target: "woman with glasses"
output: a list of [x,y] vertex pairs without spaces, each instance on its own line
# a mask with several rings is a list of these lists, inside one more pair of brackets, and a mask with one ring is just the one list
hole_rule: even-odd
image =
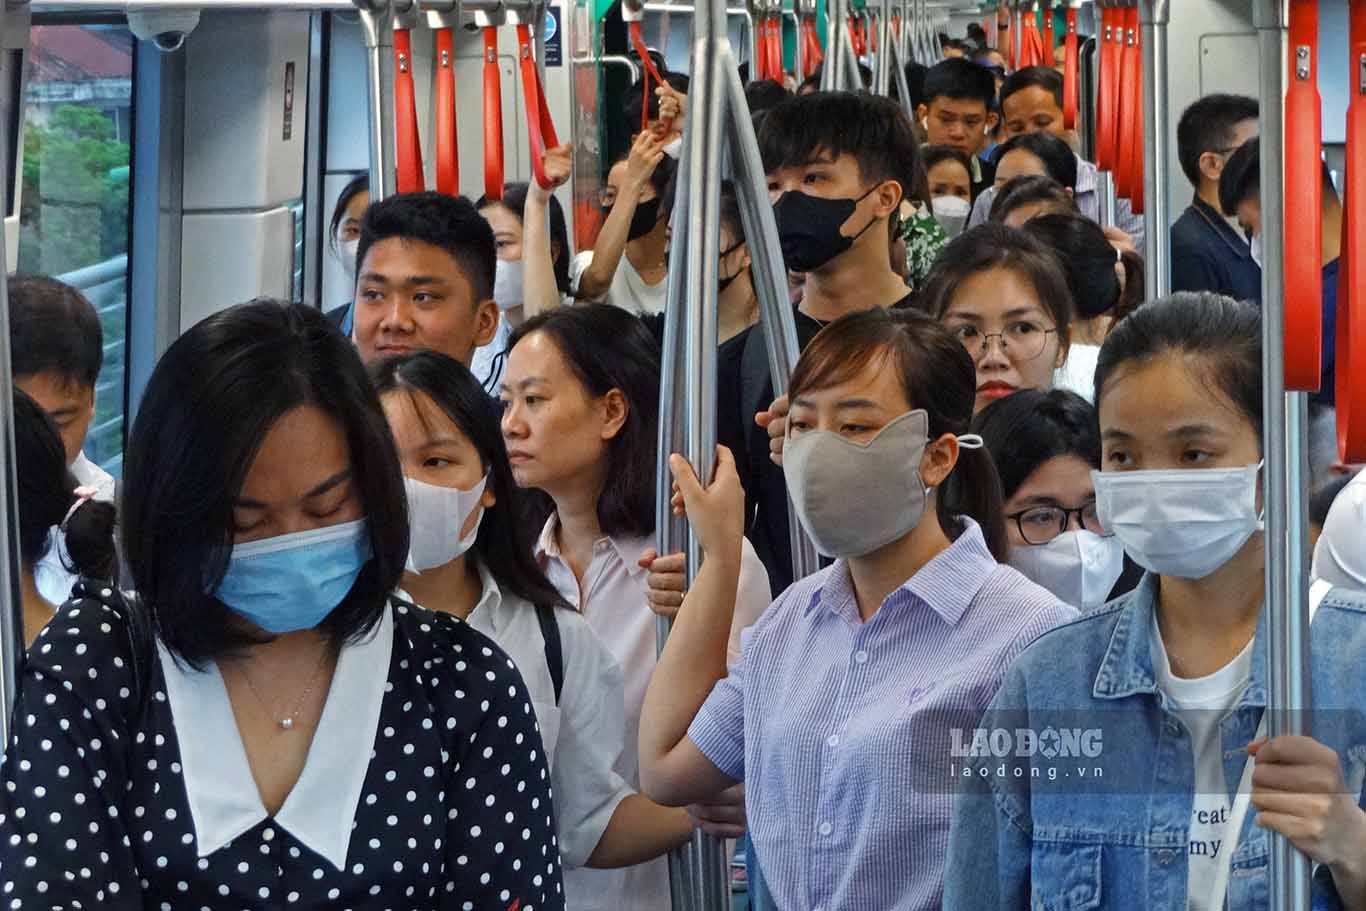
[[1051,389],[1055,371],[1063,366],[1068,354],[1073,303],[1061,263],[1051,251],[1025,232],[996,224],[985,224],[967,231],[944,248],[916,305],[944,324],[963,344],[976,365],[975,414],[992,402],[1026,388]]
[[1132,589],[1137,581],[1137,567],[1126,562],[1122,544],[1099,521],[1091,472],[1101,468],[1101,445],[1095,409],[1080,396],[1062,389],[1025,390],[989,405],[974,417],[972,430],[981,436],[998,469],[1003,488],[1005,517],[1011,545],[1009,562],[1025,576],[1054,593],[1060,600],[1088,611]]

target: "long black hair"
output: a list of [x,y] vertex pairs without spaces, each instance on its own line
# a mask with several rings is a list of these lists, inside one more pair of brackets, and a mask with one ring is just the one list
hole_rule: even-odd
[[315,308],[260,298],[215,314],[190,328],[169,347],[152,374],[136,418],[124,462],[123,551],[138,592],[168,650],[195,668],[265,640],[242,624],[236,614],[212,595],[227,571],[234,540],[233,503],[267,433],[284,414],[298,407],[314,406],[342,427],[350,453],[352,477],[368,522],[373,553],[347,596],[318,627],[335,643],[363,636],[379,620],[402,575],[409,548],[409,523],[401,467],[388,423],[356,350]]
[[406,396],[414,406],[419,393],[428,397],[473,445],[489,478],[487,487],[495,496],[495,504],[484,511],[473,550],[504,591],[511,592],[533,605],[569,607],[534,559],[533,526],[523,520],[525,510],[518,507],[525,496],[514,480],[500,426],[500,414],[496,403],[464,364],[436,351],[422,351],[377,361],[369,371],[380,399],[393,395]]
[[[538,332],[550,338],[589,396],[598,398],[617,388],[628,404],[626,421],[619,433],[608,442],[606,480],[597,502],[597,515],[603,535],[645,537],[655,532],[655,488],[661,364],[659,344],[641,319],[619,308],[604,304],[589,304],[568,308],[557,308],[527,321],[510,337],[509,352],[523,339]],[[529,516],[543,523],[555,507],[549,496],[538,490],[533,497]]]
[[[804,351],[793,372],[789,393],[794,398],[805,390],[828,388],[858,375],[881,357],[886,359],[889,368],[896,370],[911,408],[926,410],[931,440],[947,433],[960,435],[968,432],[976,397],[976,369],[972,359],[958,339],[936,321],[917,311],[875,309],[839,318],[820,332]],[[962,448],[957,462],[936,499],[937,520],[945,534],[953,540],[965,529],[958,516],[967,515],[979,523],[986,545],[998,562],[1006,562],[1010,547],[1004,518],[1001,483],[990,455],[983,450]]]
[[88,500],[67,517],[76,500],[78,483],[67,468],[65,448],[55,425],[35,401],[22,391],[15,390],[13,397],[15,424],[20,557],[29,571],[48,551],[50,528],[62,525],[69,559],[68,569],[81,576],[108,580],[117,576],[117,562],[113,535],[116,513],[113,504]]

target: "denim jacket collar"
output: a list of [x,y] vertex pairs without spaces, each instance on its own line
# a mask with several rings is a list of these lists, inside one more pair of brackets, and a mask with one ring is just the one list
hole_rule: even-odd
[[[1098,699],[1116,699],[1143,693],[1158,695],[1158,690],[1151,658],[1151,619],[1157,605],[1158,576],[1147,572],[1136,588],[1115,606],[1120,613],[1094,682],[1093,696]],[[1266,613],[1263,609],[1259,614],[1256,632],[1251,679],[1239,705],[1265,708],[1266,702]]]

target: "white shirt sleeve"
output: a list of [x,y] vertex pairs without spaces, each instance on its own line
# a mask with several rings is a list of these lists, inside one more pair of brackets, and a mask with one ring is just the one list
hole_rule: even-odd
[[747,537],[742,542],[742,557],[733,622],[727,650],[727,665],[732,666],[739,662],[741,655],[741,632],[755,623],[772,602],[772,598],[767,571]]
[[582,866],[596,847],[619,803],[635,791],[613,769],[624,748],[625,710],[623,673],[611,654],[580,615],[563,610],[555,610],[562,641],[564,679],[552,777],[560,852],[565,869]]
[[571,289],[577,294],[581,277],[593,260],[593,250],[586,250],[577,254],[571,259],[569,269]]

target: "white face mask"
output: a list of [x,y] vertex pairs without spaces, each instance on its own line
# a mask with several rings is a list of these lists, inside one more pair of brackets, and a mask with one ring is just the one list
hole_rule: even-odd
[[1105,602],[1123,571],[1124,548],[1116,536],[1104,537],[1085,530],[1064,533],[1044,545],[1012,546],[1008,563],[1032,581],[1050,591],[1063,602],[1084,610],[1098,607]]
[[524,300],[523,281],[524,270],[522,261],[507,261],[500,259],[496,261],[496,269],[493,296],[500,310],[504,311],[522,305]]
[[349,277],[355,280],[357,268],[357,258],[359,238],[346,241],[342,241],[337,246],[341,262]]
[[[483,513],[480,503],[488,478],[487,473],[473,488],[466,490],[435,485],[404,477],[404,483],[409,505],[411,533],[407,570],[418,573],[443,566],[467,552],[476,540]],[[479,518],[467,536],[462,539],[459,533],[474,510],[480,510]]]
[[1151,572],[1180,578],[1199,579],[1210,575],[1238,552],[1260,525],[1256,502],[1258,477],[1261,463],[1231,469],[1189,469],[1110,472],[1092,471],[1100,523],[1112,531],[1135,562]]
[[1254,235],[1250,242],[1250,255],[1254,262],[1260,267],[1262,267],[1262,247],[1260,235]]
[[968,200],[955,196],[940,196],[932,198],[931,203],[934,216],[950,237],[954,237],[962,232],[971,213],[972,207]]

